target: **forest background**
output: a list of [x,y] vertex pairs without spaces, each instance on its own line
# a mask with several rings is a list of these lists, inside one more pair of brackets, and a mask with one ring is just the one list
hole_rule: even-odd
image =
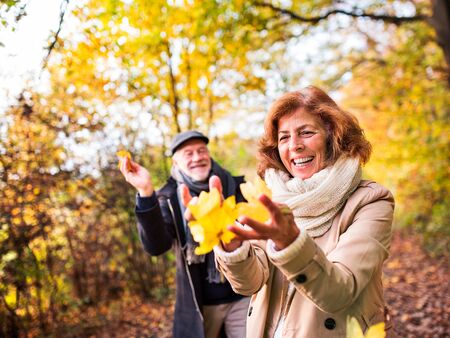
[[[250,179],[255,176],[257,139],[261,135],[264,116],[271,102],[282,93],[313,84],[325,89],[343,107],[357,116],[374,148],[372,159],[364,170],[364,175],[388,187],[396,197],[395,228],[408,228],[420,235],[420,241],[431,255],[449,257],[449,125],[450,3],[444,0],[359,1],[347,0],[266,1],[218,0],[192,1],[94,0],[75,1],[61,0],[60,27],[49,34],[47,50],[39,75],[33,81],[25,80],[20,95],[4,96],[10,103],[0,113],[0,336],[10,337],[43,335],[76,336],[94,321],[105,321],[111,312],[123,313],[125,303],[138,299],[171,304],[174,285],[173,254],[150,258],[142,251],[136,231],[134,213],[134,192],[121,176],[117,168],[116,150],[126,149],[152,173],[157,187],[168,178],[171,163],[167,147],[173,135],[186,129],[197,129],[210,135],[213,158],[235,174],[244,174]],[[14,31],[27,13],[28,1],[2,0],[0,4],[0,29]],[[0,40],[1,48],[9,47]]]

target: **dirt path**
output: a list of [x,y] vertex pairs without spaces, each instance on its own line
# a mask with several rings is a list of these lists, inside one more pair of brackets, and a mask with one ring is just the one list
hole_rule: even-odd
[[450,337],[450,281],[449,260],[444,258],[431,258],[421,249],[419,237],[404,233],[398,232],[393,236],[391,251],[391,256],[385,266],[384,273],[385,299],[390,309],[396,331],[399,337],[415,338],[440,337]]
[[[391,251],[391,256],[385,266],[384,284],[385,288],[385,296],[397,334],[402,338],[437,338],[450,337],[450,276],[448,259],[442,258],[431,258],[421,249],[419,237],[402,232],[396,232],[393,237]],[[171,326],[173,306],[149,303],[141,303],[137,302],[126,305],[123,305],[121,311],[116,312],[116,315],[108,318],[108,324],[84,332],[84,337],[130,337],[167,338],[171,336]]]

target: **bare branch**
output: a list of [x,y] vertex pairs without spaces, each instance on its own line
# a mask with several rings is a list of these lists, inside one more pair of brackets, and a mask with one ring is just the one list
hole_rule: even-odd
[[256,1],[255,4],[258,7],[262,7],[269,8],[275,12],[279,14],[287,15],[292,19],[302,22],[307,23],[316,24],[323,20],[324,20],[333,15],[338,14],[342,14],[353,17],[358,18],[362,17],[369,18],[374,20],[378,20],[397,25],[400,25],[404,23],[418,21],[427,21],[429,17],[421,14],[413,16],[407,17],[401,17],[389,15],[368,13],[362,11],[358,13],[339,9],[334,9],[329,11],[322,15],[313,17],[308,17],[302,16],[290,10],[284,8],[278,7],[270,3]]
[[173,117],[173,121],[175,124],[177,133],[181,132],[181,127],[178,120],[179,114],[180,116],[179,98],[176,87],[177,83],[173,67],[172,60],[172,53],[170,47],[169,41],[163,41],[164,46],[166,47],[166,51],[168,56],[169,78],[170,81],[171,91],[169,95],[170,104],[174,115]]
[[69,0],[63,0],[60,7],[60,19],[58,28],[53,37],[53,39],[49,46],[45,49],[47,49],[47,54],[43,60],[42,69],[43,70],[46,68],[51,54],[56,45],[60,33],[62,28],[62,26],[64,19],[65,14],[68,6]]

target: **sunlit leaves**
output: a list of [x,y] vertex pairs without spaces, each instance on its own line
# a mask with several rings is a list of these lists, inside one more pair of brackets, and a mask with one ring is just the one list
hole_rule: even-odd
[[201,244],[195,249],[196,254],[204,254],[209,252],[221,241],[228,243],[234,238],[234,234],[227,229],[227,226],[232,225],[239,216],[245,215],[261,222],[265,221],[269,218],[269,214],[266,208],[256,199],[263,193],[271,198],[271,192],[265,183],[261,178],[257,177],[253,182],[248,182],[240,185],[241,191],[247,202],[235,203],[235,196],[230,196],[221,203],[221,197],[218,190],[215,188],[209,192],[201,192],[198,199],[195,203],[191,203],[187,206],[195,219],[189,222],[189,227],[195,241]]
[[365,170],[368,176],[389,187],[394,193],[396,200],[397,223],[406,226],[412,225],[427,235],[426,239],[434,238],[433,251],[447,251],[447,243],[441,238],[448,238],[449,231],[448,222],[449,217],[448,196],[450,181],[448,174],[448,155],[450,128],[448,122],[450,115],[450,98],[448,84],[444,77],[445,61],[443,55],[433,36],[433,29],[422,23],[415,23],[398,29],[390,35],[391,47],[373,62],[368,62],[353,71],[353,78],[345,88],[346,97],[345,104],[351,110],[357,114],[373,147],[373,155]]
[[195,241],[201,244],[195,249],[195,253],[199,255],[209,253],[221,240],[227,244],[234,238],[234,234],[227,230],[227,226],[234,223],[237,216],[236,205],[234,196],[229,197],[221,203],[221,197],[216,187],[209,192],[202,191],[196,204],[191,203],[187,206],[196,220],[189,222],[190,230]]
[[[129,160],[131,160],[131,155],[128,151],[124,150],[121,150],[117,152],[116,155],[119,159],[119,165],[118,163],[119,169],[123,160],[124,161],[126,157]],[[131,170],[131,166],[129,162],[127,162],[127,170],[129,171]]]
[[267,221],[270,215],[268,211],[257,198],[262,194],[264,194],[270,198],[272,197],[272,193],[263,180],[257,175],[253,182],[249,181],[240,185],[240,188],[243,195],[247,202],[238,203],[237,207],[239,215],[244,215],[254,219],[258,221],[263,222]]
[[385,330],[385,324],[382,322],[374,325],[370,327],[367,331],[365,336],[357,320],[353,317],[347,319],[347,331],[346,338],[385,338],[386,335]]

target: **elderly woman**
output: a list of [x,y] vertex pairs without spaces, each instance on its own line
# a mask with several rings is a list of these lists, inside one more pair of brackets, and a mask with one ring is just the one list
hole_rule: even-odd
[[246,295],[253,295],[248,313],[247,326],[248,337],[305,337],[345,337],[347,316],[355,317],[364,329],[384,320],[389,337],[391,327],[386,314],[382,288],[382,266],[388,255],[394,206],[393,197],[389,191],[375,182],[361,179],[361,166],[368,161],[372,147],[366,139],[355,117],[341,109],[326,93],[315,87],[308,87],[302,90],[285,94],[274,103],[265,119],[265,132],[260,142],[260,162],[258,174],[263,177],[273,193],[272,200],[262,194],[259,199],[271,213],[270,221],[261,223],[247,217],[240,217],[239,222],[248,226],[230,226],[239,239],[215,249],[217,264],[236,292]]

